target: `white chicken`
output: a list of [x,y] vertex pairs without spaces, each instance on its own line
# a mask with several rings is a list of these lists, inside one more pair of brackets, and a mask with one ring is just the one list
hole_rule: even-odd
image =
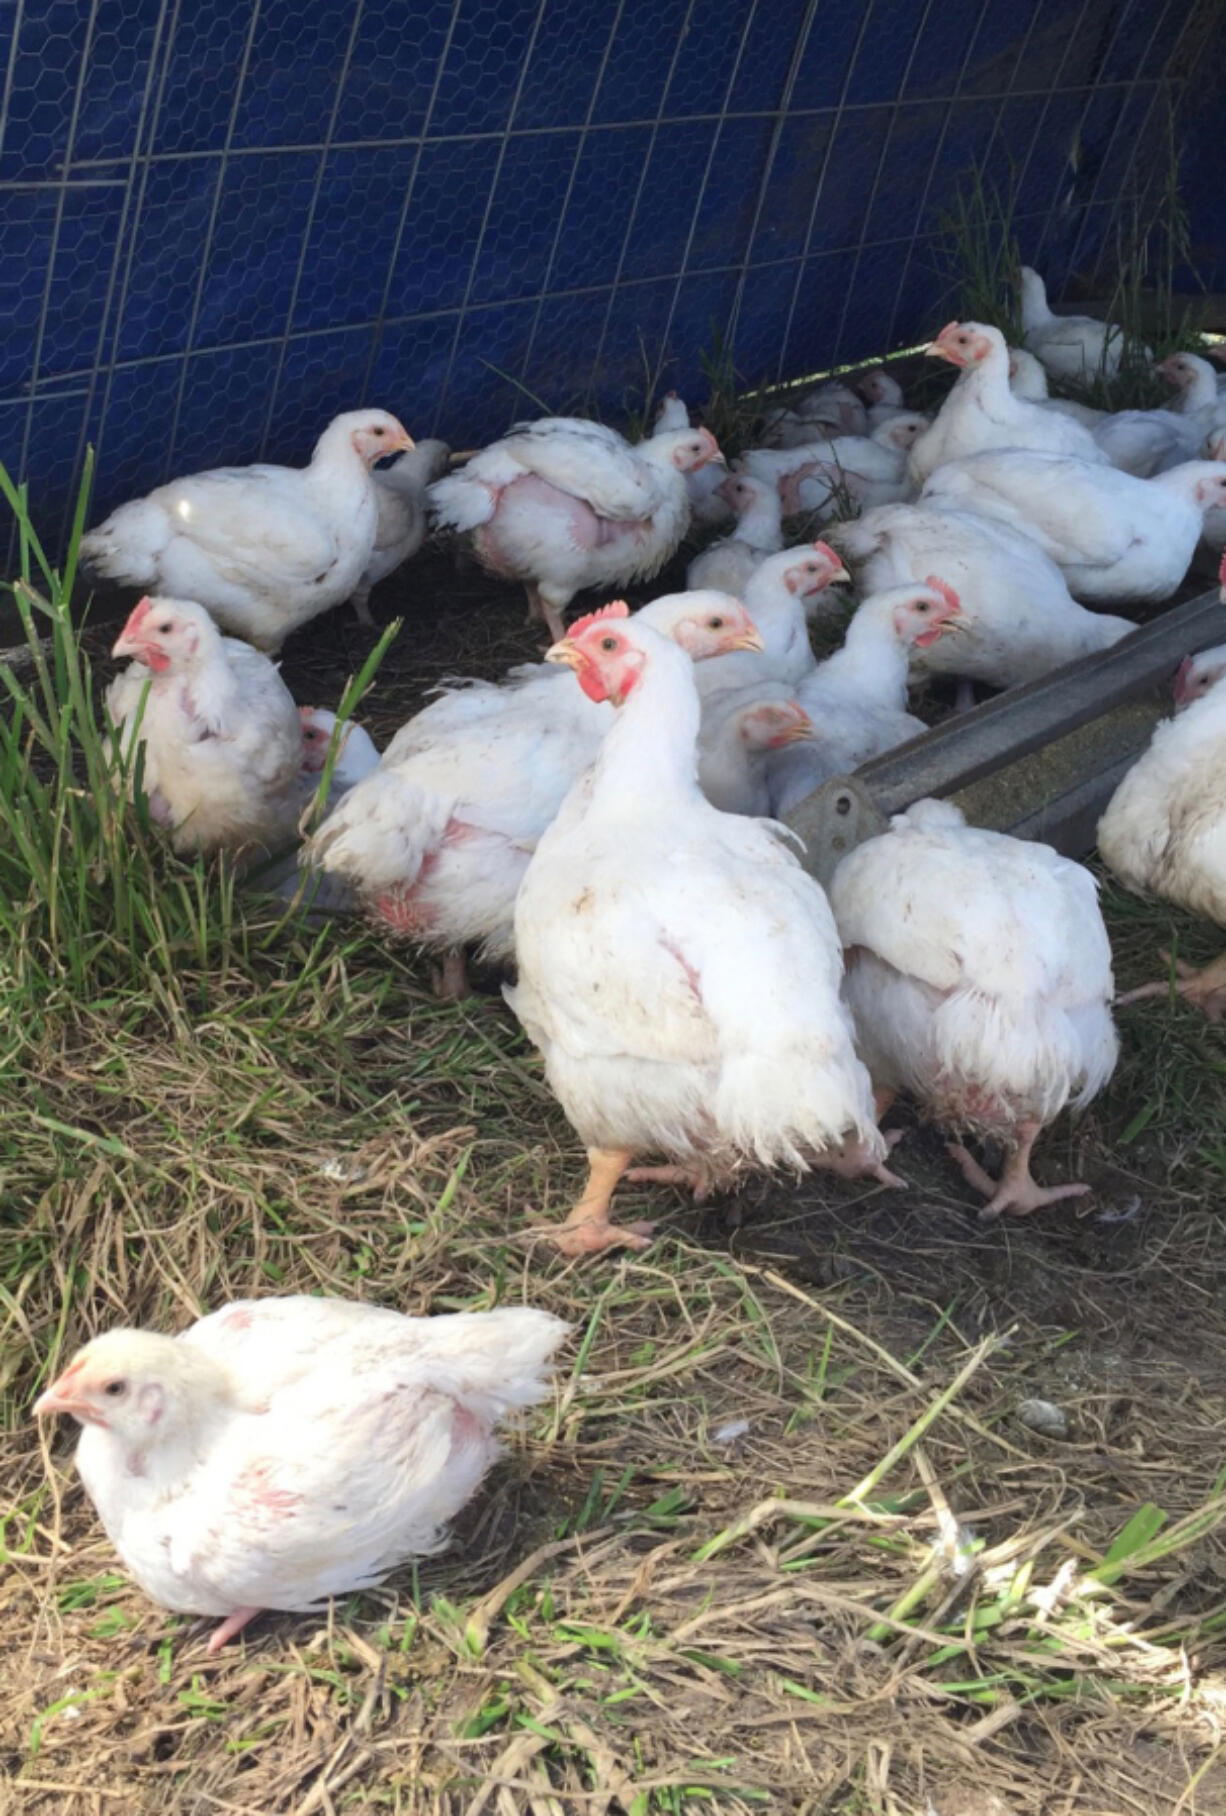
[[947,360],[961,372],[932,425],[913,444],[908,459],[908,473],[918,485],[945,463],[990,449],[1025,448],[1078,456],[1093,463],[1105,461],[1089,429],[1064,415],[1035,406],[1016,396],[1009,386],[1009,350],[1000,330],[986,324],[950,322],[925,350],[930,356]]
[[866,403],[868,427],[870,431],[906,411],[904,392],[896,378],[882,368],[876,368],[864,373],[854,381],[853,388]]
[[[1057,316],[1050,308],[1043,279],[1033,268],[1022,266],[1020,276],[1020,305],[1024,346],[1039,359],[1049,374],[1061,380],[1088,383],[1100,375],[1115,376],[1119,369],[1124,349],[1124,331],[1117,325],[1078,315]],[[1148,349],[1142,349],[1142,358],[1153,359]]]
[[914,652],[930,649],[944,635],[961,630],[963,616],[957,592],[935,576],[922,586],[906,585],[875,593],[862,601],[848,627],[843,646],[800,681],[795,695],[814,726],[809,741],[768,758],[766,767],[772,811],[781,817],[828,778],[841,775],[926,731],[925,724],[906,710],[909,669]]
[[[489,960],[505,960],[513,951],[512,917],[515,895],[537,840],[556,814],[570,787],[596,755],[614,716],[608,704],[584,695],[553,668],[528,664],[499,685],[477,682],[448,691],[400,729],[374,771],[350,791],[309,842],[304,857],[329,875],[347,881],[384,928],[446,955],[441,987],[445,995],[460,996],[468,989],[462,949],[476,945]],[[693,592],[667,596],[643,608],[646,622],[673,638],[695,659],[760,646],[761,641],[741,603],[721,594]]]
[[689,589],[710,588],[740,596],[763,560],[783,547],[780,498],[776,488],[742,473],[727,474],[721,485],[722,494],[738,518],[734,534],[712,543],[692,560],[687,569],[686,584]]
[[1106,418],[1109,413],[1076,400],[1050,397],[1047,374],[1040,361],[1031,353],[1022,348],[1010,347],[1009,352],[1009,372],[1011,388],[1015,395],[1029,402],[1039,404],[1048,409],[1066,414],[1091,429]]
[[809,440],[820,434],[863,436],[868,430],[868,417],[864,402],[851,387],[838,380],[830,380],[806,393],[789,405],[777,407],[766,414],[763,427],[764,438],[768,444],[784,448]]
[[906,1092],[939,1124],[1000,1139],[1009,1150],[1003,1173],[994,1181],[960,1144],[949,1147],[969,1183],[988,1200],[984,1215],[1021,1214],[1091,1190],[1082,1183],[1043,1188],[1030,1175],[1030,1155],[1040,1131],[1071,1101],[1081,1107],[1105,1085],[1115,1066],[1119,1046],[1111,1017],[1111,951],[1091,874],[1043,845],[968,826],[952,803],[927,800],[894,818],[889,831],[857,847],[839,866],[829,892],[848,963],[844,994],[855,1015],[859,1047],[879,1094]]
[[1226,505],[1226,468],[1210,461],[1189,461],[1146,480],[1070,457],[1036,452],[1007,450],[987,452],[943,466],[927,481],[920,501],[977,513],[1026,533],[1062,569],[1072,596],[1083,601],[1158,603],[1173,595],[1187,573],[1210,509]]
[[616,586],[653,576],[675,551],[687,528],[691,511],[684,475],[722,457],[713,436],[706,429],[670,431],[633,446],[605,426],[567,418],[548,418],[520,426],[475,456],[460,470],[430,487],[431,504],[439,523],[472,534],[473,551],[489,572],[526,583],[531,617],[543,618],[555,639],[564,633],[563,612],[584,587]]
[[855,567],[861,589],[870,593],[905,584],[921,584],[935,571],[954,588],[961,602],[960,635],[914,652],[913,673],[944,673],[1002,688],[1033,680],[1080,656],[1110,646],[1135,628],[1129,620],[1083,609],[1072,599],[1061,571],[1024,531],[967,510],[935,506],[931,504],[883,506],[857,521],[840,525],[830,536]]
[[213,1654],[265,1608],[309,1613],[333,1596],[370,1587],[411,1557],[436,1553],[446,1542],[446,1525],[474,1494],[500,1451],[493,1430],[513,1411],[540,1403],[549,1392],[550,1360],[571,1327],[544,1311],[522,1307],[417,1319],[365,1303],[297,1296],[231,1303],[174,1337],[141,1330],[116,1329],[89,1342],[36,1402],[36,1416],[72,1415],[83,1427],[75,1458],[81,1479],[124,1565],[151,1600],[176,1612],[223,1617],[207,1644]]
[[377,512],[375,540],[369,561],[351,597],[359,623],[370,627],[369,595],[374,588],[420,549],[427,531],[427,487],[446,470],[450,453],[447,443],[431,438],[398,455],[390,465],[377,465],[373,471]]
[[749,449],[738,464],[749,474],[778,487],[785,516],[807,510],[824,509],[832,516],[841,492],[857,507],[864,509],[914,493],[906,472],[908,450],[928,425],[928,419],[916,413],[904,412],[863,436],[838,436],[830,440],[812,441],[786,449]]
[[[705,527],[722,526],[728,522],[733,513],[724,496],[722,488],[727,473],[721,462],[709,462],[700,468],[686,472],[685,479],[693,522]],[[688,408],[676,392],[669,392],[662,400],[657,411],[652,437],[685,429],[691,425]]]
[[[547,1079],[588,1152],[589,1182],[554,1239],[567,1255],[648,1243],[650,1226],[615,1227],[609,1219],[610,1199],[622,1174],[707,1189],[751,1167],[831,1165],[889,1180],[866,1073],[853,1051],[850,1018],[839,997],[840,953],[826,898],[768,822],[718,812],[703,797],[694,774],[700,703],[683,653],[643,624],[593,615],[549,651],[549,659],[572,667],[583,690],[620,709],[597,758],[540,840],[515,902],[515,937],[519,982],[504,993],[544,1058]],[[669,1165],[630,1172],[636,1155],[666,1154]]]
[[826,542],[787,549],[763,561],[745,589],[744,602],[760,638],[760,648],[715,656],[695,670],[695,683],[704,702],[715,692],[755,687],[777,681],[792,687],[815,666],[807,624],[823,602],[839,598],[826,590],[849,577],[840,560]]
[[1209,360],[1185,351],[1168,356],[1155,367],[1155,371],[1165,378],[1179,393],[1171,407],[1176,413],[1202,418],[1206,423],[1205,434],[1221,415],[1224,403],[1219,386],[1219,376]]
[[[1148,749],[1123,778],[1099,823],[1097,841],[1103,861],[1129,890],[1158,896],[1226,927],[1226,679],[1219,677],[1156,729]],[[1180,960],[1176,962],[1175,991],[1216,1022],[1226,1017],[1226,953],[1199,971]],[[1168,994],[1172,984],[1164,979],[1128,993],[1121,1002]],[[1210,651],[1205,669],[1213,668],[1225,652]]]
[[704,705],[698,741],[698,781],[708,802],[723,812],[760,816],[772,812],[765,764],[770,754],[813,738],[813,725],[808,715],[783,684],[774,683],[769,694],[753,688],[717,693]]
[[224,629],[274,653],[293,630],[352,596],[369,564],[376,537],[377,501],[371,469],[380,458],[415,446],[398,420],[382,410],[364,410],[341,414],[322,434],[305,470],[266,465],[212,470],[178,479],[120,507],[81,540],[81,564],[86,576],[199,601]]
[[208,853],[224,849],[250,854],[257,847],[272,849],[294,838],[301,800],[300,775],[304,752],[299,713],[273,662],[246,644],[223,637],[204,606],[175,598],[143,598],[132,611],[112,653],[136,659],[109,687],[105,702],[134,782],[139,748],[143,749],[142,783],[153,821],[167,828],[175,850]]
[[[380,761],[380,754],[368,732],[358,723],[350,720],[341,735],[331,777],[331,798],[337,798],[375,769]],[[309,779],[318,777],[325,768],[338,716],[326,708],[299,707],[303,752],[301,769],[313,792],[314,784]]]
[[1175,711],[1181,712],[1201,698],[1226,675],[1226,644],[1215,646],[1184,659],[1177,672],[1174,685]]

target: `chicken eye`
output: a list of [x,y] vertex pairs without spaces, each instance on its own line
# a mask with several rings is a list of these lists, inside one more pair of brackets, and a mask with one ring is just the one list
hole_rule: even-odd
[[724,628],[725,622],[724,618],[720,616],[713,616],[709,621],[709,628],[713,630],[719,630]]
[[926,614],[930,609],[929,603],[925,601],[918,601],[914,603],[916,611],[921,614]]
[[373,429],[373,434],[377,437],[382,437],[385,433],[383,426],[375,426]]
[[616,650],[618,646],[617,639],[611,636],[607,636],[601,640],[601,649],[610,653]]
[[168,634],[174,629],[173,622],[167,621],[155,627],[156,633],[162,635]]
[[105,1385],[104,1392],[110,1397],[116,1398],[121,1397],[126,1393],[127,1383],[121,1379],[115,1379]]

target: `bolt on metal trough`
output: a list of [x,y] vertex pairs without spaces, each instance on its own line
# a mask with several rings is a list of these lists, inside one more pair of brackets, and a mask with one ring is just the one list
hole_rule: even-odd
[[952,798],[972,824],[1046,842],[1068,856],[1080,856],[1093,847],[1097,821],[1120,780],[1146,746],[1156,723],[1171,711],[1171,679],[1182,657],[1226,641],[1226,616],[1216,588],[1168,611],[1109,648],[1061,667],[1041,679],[1006,692],[878,757],[849,775],[830,779],[783,817],[804,842],[805,868],[825,886],[848,851],[886,828],[889,817],[925,797]]

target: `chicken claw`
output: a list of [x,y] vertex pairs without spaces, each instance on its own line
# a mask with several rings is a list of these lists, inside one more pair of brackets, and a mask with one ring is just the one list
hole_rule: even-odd
[[672,1185],[691,1192],[695,1204],[706,1203],[714,1189],[714,1182],[702,1168],[679,1165],[662,1165],[631,1168],[624,1174],[627,1181],[633,1183],[651,1183]]
[[1030,1155],[1040,1130],[1039,1123],[1023,1124],[1019,1132],[1020,1139],[1006,1162],[999,1180],[994,1180],[962,1144],[955,1142],[946,1143],[947,1152],[959,1167],[968,1184],[988,1200],[978,1215],[980,1222],[992,1221],[1003,1212],[1022,1217],[1061,1200],[1088,1195],[1094,1189],[1088,1184],[1080,1183],[1044,1188],[1034,1180],[1030,1170]]
[[610,1221],[609,1210],[613,1193],[633,1157],[632,1151],[589,1149],[587,1153],[589,1176],[583,1195],[562,1224],[547,1231],[549,1238],[564,1255],[575,1257],[620,1246],[640,1251],[649,1246],[654,1227],[650,1222],[619,1226]]
[[[1202,1011],[1211,1023],[1220,1023],[1226,1015],[1226,953],[1200,969],[1178,959],[1173,960],[1176,977],[1173,986],[1176,994]],[[1118,997],[1115,1006],[1124,1006],[1143,999],[1168,996],[1172,987],[1170,979],[1162,979],[1141,986]],[[1161,960],[1170,967],[1172,963],[1169,953],[1163,949],[1160,953]]]

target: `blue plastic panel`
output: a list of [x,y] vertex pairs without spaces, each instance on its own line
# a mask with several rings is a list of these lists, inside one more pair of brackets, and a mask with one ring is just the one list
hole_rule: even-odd
[[1094,268],[1121,212],[1158,167],[1170,112],[1191,100],[1198,145],[1215,148],[1210,181],[1192,171],[1199,253],[1214,236],[1220,128],[1188,66],[1207,0],[744,0],[265,0],[0,0],[0,304],[0,459],[32,483],[43,528],[60,539],[86,444],[99,447],[96,513],[182,469],[263,457],[302,460],[332,412],[367,400],[398,410],[412,430],[471,446],[535,405],[619,410],[639,404],[649,379],[701,393],[700,354],[722,334],[748,384],[774,380],[914,342],[943,318],[947,285],[938,255],[939,217],[973,165],[1021,186],[1023,248],[1061,284]]

